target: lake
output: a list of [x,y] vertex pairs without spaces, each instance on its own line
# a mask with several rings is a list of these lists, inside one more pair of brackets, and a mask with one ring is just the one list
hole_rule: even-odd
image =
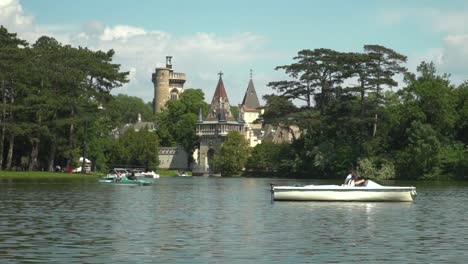
[[[468,187],[467,183],[443,183],[423,182],[410,184],[417,187],[418,195],[414,203],[328,202],[271,202],[269,183],[282,185],[297,184],[324,184],[328,181],[246,178],[164,177],[155,181],[154,186],[119,186],[100,184],[94,180],[72,181],[4,181],[0,183],[0,263],[228,263],[459,263],[466,263],[468,259]],[[397,185],[409,185],[406,181]]]

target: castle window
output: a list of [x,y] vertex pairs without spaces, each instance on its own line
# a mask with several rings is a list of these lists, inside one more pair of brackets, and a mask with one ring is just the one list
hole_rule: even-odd
[[170,100],[177,100],[178,98],[178,91],[177,89],[173,89],[170,93]]

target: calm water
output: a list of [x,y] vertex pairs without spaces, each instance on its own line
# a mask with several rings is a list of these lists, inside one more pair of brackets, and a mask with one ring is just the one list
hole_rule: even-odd
[[0,183],[0,263],[245,263],[466,263],[468,259],[468,186],[419,184],[416,202],[410,203],[270,202],[269,183],[286,184],[308,184],[320,182],[292,180],[227,178],[173,178],[158,179],[153,186],[136,187],[100,185],[94,181],[72,182]]

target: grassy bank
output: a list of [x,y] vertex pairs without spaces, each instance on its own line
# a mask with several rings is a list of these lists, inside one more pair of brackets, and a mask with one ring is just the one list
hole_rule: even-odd
[[[155,172],[161,176],[176,176],[178,171],[176,170],[167,170],[159,169]],[[185,171],[186,174],[192,175],[192,172],[190,171]]]
[[98,178],[104,175],[101,174],[91,174],[69,173],[46,172],[30,171],[0,171],[0,179],[83,179]]
[[[77,173],[67,173],[49,172],[27,171],[0,171],[0,179],[88,179],[97,178],[105,176],[104,174],[100,173],[85,174]],[[163,177],[168,176],[177,176],[177,170],[156,170],[158,174]],[[185,172],[191,175],[190,170]]]

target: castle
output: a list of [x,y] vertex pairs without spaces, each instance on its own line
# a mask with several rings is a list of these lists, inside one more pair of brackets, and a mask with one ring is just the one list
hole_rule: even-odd
[[183,86],[186,80],[186,74],[182,73],[174,72],[172,68],[172,56],[166,56],[166,67],[156,68],[155,71],[152,75],[152,81],[154,85],[153,114],[162,111],[165,105],[168,100],[177,100],[179,96],[184,90]]
[[[262,126],[260,119],[262,112],[261,107],[252,78],[252,71],[250,71],[250,79],[242,103],[238,105],[238,116],[234,116],[231,112],[231,105],[229,101],[222,77],[221,71],[211,102],[209,112],[205,118],[200,110],[197,122],[196,133],[199,138],[199,143],[198,147],[193,154],[194,163],[192,169],[194,175],[208,175],[212,174],[216,171],[213,165],[213,158],[219,150],[229,131],[238,131],[244,135],[251,147],[261,143],[261,139],[263,135]],[[171,56],[166,56],[166,68],[157,68],[153,74],[154,92],[154,112],[156,113],[161,111],[168,100],[177,100],[179,96],[183,91],[183,85],[186,81],[186,77],[184,73],[177,73],[172,71]]]

